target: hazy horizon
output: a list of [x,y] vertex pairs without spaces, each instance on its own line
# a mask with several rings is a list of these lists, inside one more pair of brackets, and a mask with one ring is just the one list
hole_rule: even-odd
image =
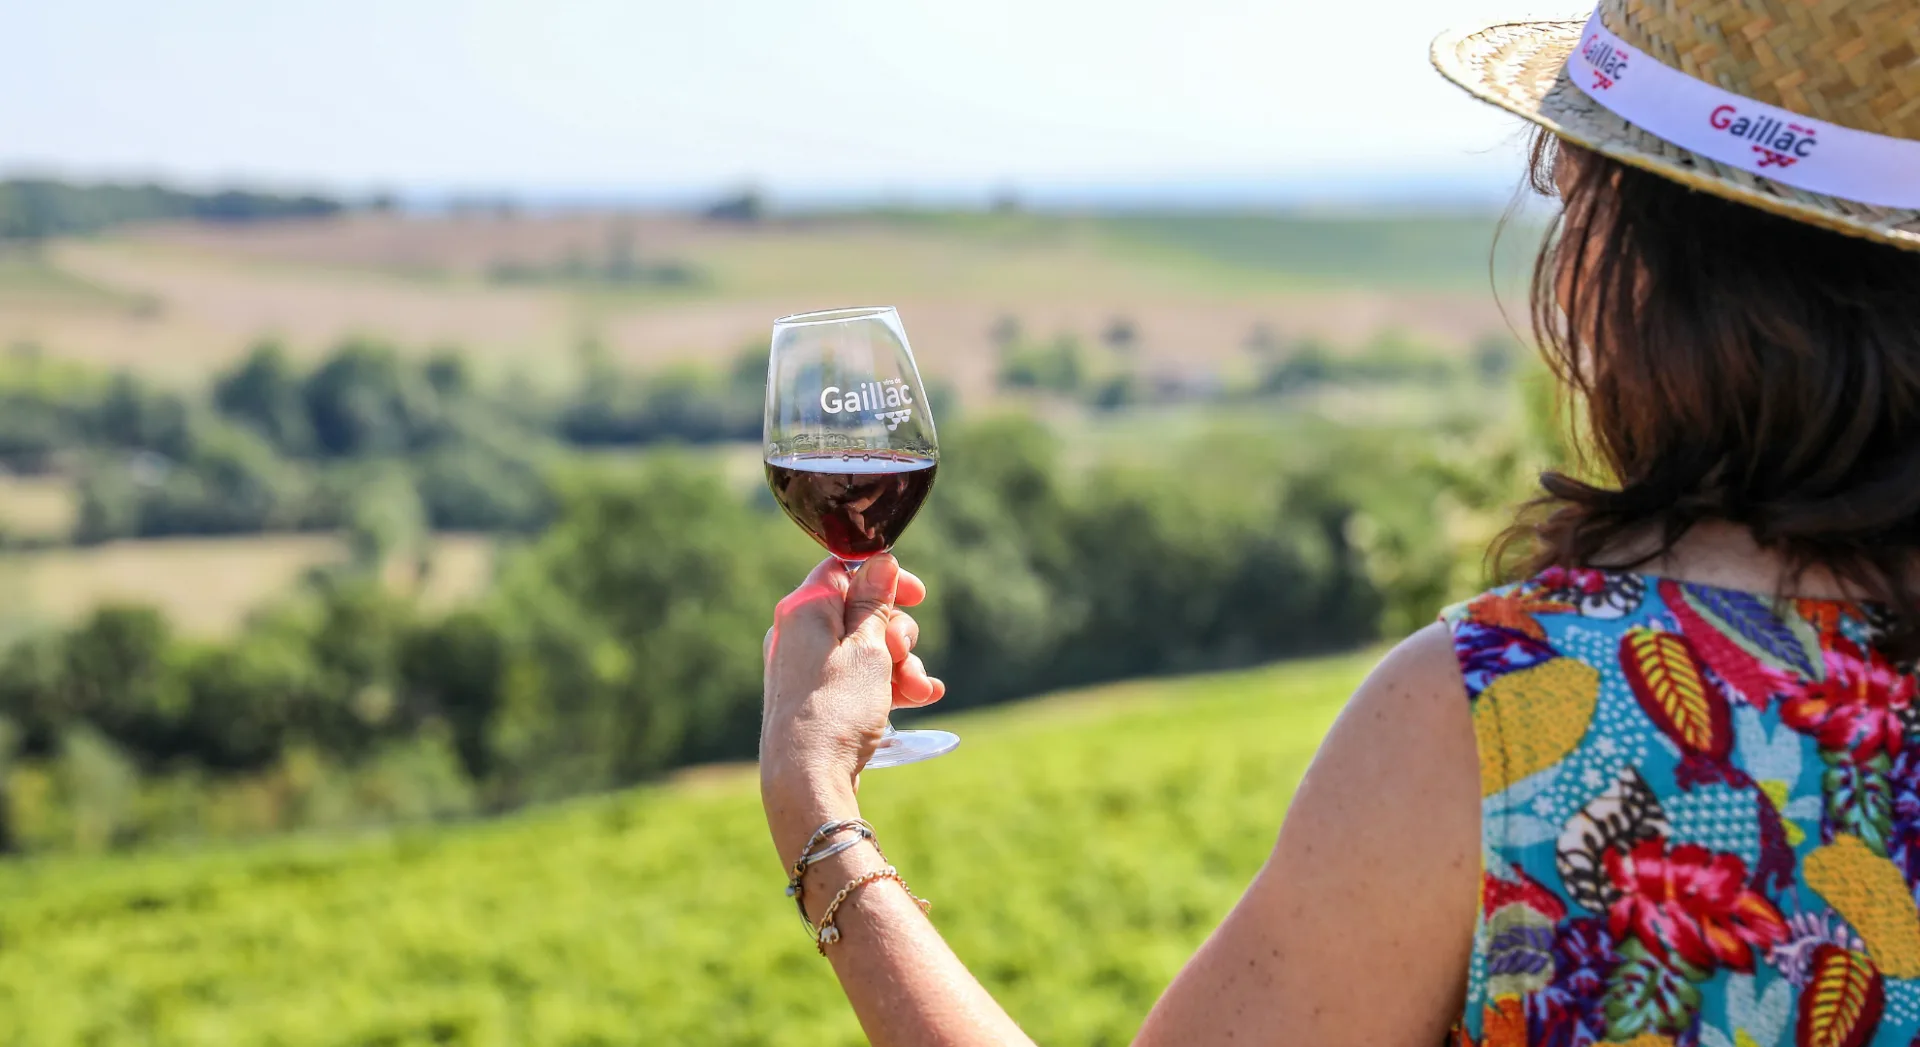
[[1518,173],[1520,124],[1447,86],[1426,64],[1425,44],[1440,29],[1527,14],[1497,0],[1376,0],[1360,34],[1353,8],[1248,9],[1225,0],[1169,4],[994,0],[961,11],[830,0],[799,10],[767,0],[722,0],[700,5],[586,3],[555,11],[518,0],[422,0],[401,10],[355,0],[316,10],[198,0],[162,9],[107,0],[85,6],[41,5],[6,18],[17,57],[0,71],[0,91],[33,104],[0,110],[0,173],[208,186],[241,184],[362,195],[387,191],[409,200],[470,196],[689,202],[752,185],[781,206],[851,203],[976,206],[1005,193],[1036,206],[1255,206],[1445,201],[1495,205],[1509,197]]
[[699,210],[746,192],[758,194],[771,211],[794,213],[875,210],[977,211],[1010,207],[1032,212],[1197,210],[1421,212],[1502,210],[1514,202],[1521,175],[1519,169],[1398,175],[1364,171],[1346,174],[1257,177],[1200,177],[1021,184],[1016,183],[822,186],[793,190],[746,181],[684,186],[389,186],[341,188],[318,183],[256,178],[177,178],[154,172],[96,171],[31,166],[0,170],[0,181],[44,179],[79,185],[156,185],[194,191],[243,190],[324,195],[358,206],[385,196],[403,210],[420,213],[503,205],[534,213],[599,210],[672,211]]

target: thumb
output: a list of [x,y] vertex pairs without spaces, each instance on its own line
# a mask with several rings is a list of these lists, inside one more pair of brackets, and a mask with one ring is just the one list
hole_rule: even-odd
[[845,621],[846,635],[857,636],[866,641],[885,646],[885,628],[895,597],[900,572],[896,560],[890,554],[882,554],[868,560],[851,579],[845,601]]

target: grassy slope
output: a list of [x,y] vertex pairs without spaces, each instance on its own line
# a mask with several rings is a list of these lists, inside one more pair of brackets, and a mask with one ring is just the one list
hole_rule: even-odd
[[[472,826],[425,828],[360,840],[298,839],[248,850],[0,865],[0,1044],[788,1044],[813,1046],[862,1042],[851,1015],[780,894],[780,871],[765,836],[751,770],[722,769],[649,788]],[[957,950],[1042,1043],[1123,1044],[1168,979],[1231,904],[1261,861],[1309,754],[1369,659],[1352,656],[1229,674],[1125,685],[952,719],[966,743],[952,758],[868,777],[865,811]]]
[[[1485,216],[1410,215],[1389,217],[1300,216],[1258,213],[1146,213],[1105,217],[1100,225],[1120,242],[1210,261],[1223,272],[1238,271],[1271,279],[1291,278],[1309,286],[1455,290],[1478,294],[1488,287],[1490,256],[1495,252],[1497,221]],[[1529,260],[1525,246],[1538,237],[1538,229],[1521,222],[1499,238],[1499,271],[1504,286],[1508,286]]]

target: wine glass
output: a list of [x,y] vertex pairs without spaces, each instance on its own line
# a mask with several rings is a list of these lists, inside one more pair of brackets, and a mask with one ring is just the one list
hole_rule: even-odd
[[[774,496],[789,517],[852,571],[867,559],[890,549],[920,508],[932,486],[939,461],[934,421],[901,321],[891,306],[814,311],[780,318],[773,327],[764,426],[766,474]],[[956,734],[935,730],[895,731],[890,724],[867,768],[881,768],[915,762],[947,753],[960,743]]]

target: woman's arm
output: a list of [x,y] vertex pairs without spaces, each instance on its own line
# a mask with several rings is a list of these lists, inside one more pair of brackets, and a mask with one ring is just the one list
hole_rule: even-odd
[[[878,1047],[909,1045],[1028,1045],[1032,1043],[955,956],[923,912],[899,884],[884,879],[861,888],[839,910],[835,918],[842,938],[826,952],[870,1042]],[[872,846],[863,844],[812,867],[804,883],[809,918],[818,922],[830,899],[844,883],[884,865]],[[783,861],[791,862],[814,829],[827,822],[859,816],[850,791],[838,799],[799,805],[780,814],[768,811]],[[899,870],[911,883],[912,869]]]
[[1154,1047],[1252,1043],[1437,1047],[1462,1009],[1479,894],[1479,777],[1472,723],[1448,632],[1435,623],[1396,647],[1361,685],[1318,750],[1286,813],[1277,845],[1244,896],[1159,1000],[1135,1043]]
[[[858,817],[857,771],[874,752],[892,705],[926,705],[944,692],[909,651],[918,629],[895,603],[912,606],[925,594],[921,583],[887,556],[871,560],[851,582],[836,560],[823,562],[780,606],[767,637],[760,767],[764,805],[781,863],[792,863],[815,830],[825,823]],[[1032,1044],[954,954],[900,884],[882,880],[860,888],[835,916],[842,938],[825,950],[868,1038],[875,1046]],[[862,844],[810,867],[802,883],[808,919],[817,923],[840,886],[884,864],[872,845]]]
[[[1434,626],[1399,646],[1361,687],[1323,744],[1291,806],[1276,849],[1246,894],[1156,1005],[1137,1042],[1150,1045],[1297,1043],[1433,1046],[1458,1013],[1465,983],[1478,888],[1478,778],[1470,721],[1447,635]],[[769,825],[784,864],[822,823],[858,816],[855,769],[873,752],[891,704],[926,704],[941,692],[908,651],[914,626],[892,603],[916,603],[924,589],[885,557],[871,562],[851,583],[835,564],[824,564],[781,607],[769,637],[761,771]],[[879,1047],[1025,1044],[1030,1042],[964,967],[899,884],[881,880],[862,888],[838,911],[842,939],[826,950],[869,1039]],[[862,844],[811,868],[804,884],[809,917],[817,921],[840,885],[883,864],[872,847]]]

